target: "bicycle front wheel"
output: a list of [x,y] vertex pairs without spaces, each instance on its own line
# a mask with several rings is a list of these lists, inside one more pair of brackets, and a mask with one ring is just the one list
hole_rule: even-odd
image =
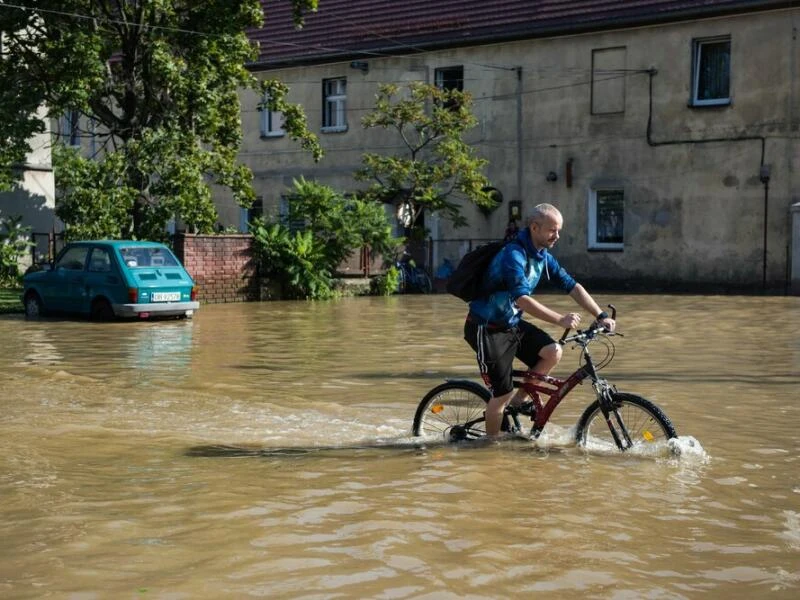
[[413,424],[413,435],[445,441],[458,441],[479,438],[485,436],[485,422],[484,415],[486,404],[490,398],[489,390],[472,381],[450,381],[436,387],[426,394],[417,408]]
[[616,450],[625,451],[635,448],[643,449],[678,436],[670,420],[659,407],[650,401],[637,395],[626,393],[612,392],[613,411],[609,415],[613,429],[607,423],[597,400],[586,409],[578,422],[576,430],[576,444],[585,447],[589,445],[604,450]]

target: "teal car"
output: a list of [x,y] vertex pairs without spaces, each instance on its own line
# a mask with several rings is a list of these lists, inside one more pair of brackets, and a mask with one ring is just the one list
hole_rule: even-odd
[[66,245],[57,256],[53,263],[27,273],[24,277],[22,299],[26,316],[32,318],[51,313],[67,313],[85,315],[97,320],[109,320],[116,317],[126,318],[174,317],[191,318],[199,306],[196,287],[191,277],[167,246],[155,242],[112,240],[72,242]]

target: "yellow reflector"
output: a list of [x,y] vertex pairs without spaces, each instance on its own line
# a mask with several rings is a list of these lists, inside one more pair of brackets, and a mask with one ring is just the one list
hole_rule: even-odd
[[435,404],[437,405],[432,405],[430,409],[434,414],[438,414],[444,410],[444,406],[440,404]]
[[642,437],[647,441],[650,442],[654,441],[654,437],[650,431],[646,430],[642,433]]

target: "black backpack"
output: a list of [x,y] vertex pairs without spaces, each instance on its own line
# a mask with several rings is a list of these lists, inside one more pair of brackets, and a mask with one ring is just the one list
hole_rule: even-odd
[[[449,278],[446,284],[446,291],[467,302],[470,302],[481,296],[483,275],[498,252],[505,246],[506,242],[501,240],[492,242],[479,246],[466,254],[461,260],[456,268]],[[523,245],[519,244],[523,251],[528,256]],[[507,243],[517,243],[515,240]]]

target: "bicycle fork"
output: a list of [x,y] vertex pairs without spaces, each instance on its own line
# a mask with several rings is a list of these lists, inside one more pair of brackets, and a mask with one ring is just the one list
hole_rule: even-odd
[[593,384],[598,400],[601,411],[615,443],[621,452],[633,447],[633,442],[626,427],[621,415],[614,405],[613,396],[614,389],[607,381],[598,379]]

